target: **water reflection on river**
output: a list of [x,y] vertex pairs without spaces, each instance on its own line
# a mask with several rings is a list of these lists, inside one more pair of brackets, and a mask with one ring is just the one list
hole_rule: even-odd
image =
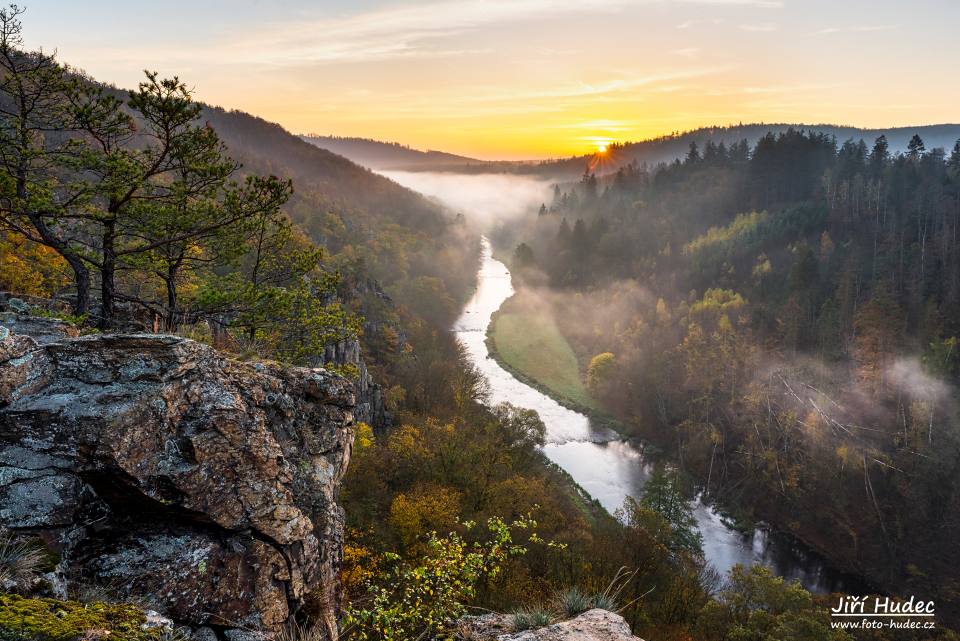
[[[485,343],[486,333],[492,315],[513,292],[509,271],[503,263],[493,258],[489,243],[484,239],[482,262],[478,276],[478,287],[453,329],[466,349],[471,360],[490,382],[490,403],[508,402],[538,412],[547,429],[545,455],[569,473],[576,482],[611,513],[621,506],[626,495],[638,496],[649,474],[649,466],[644,460],[642,445],[624,440],[614,431],[593,425],[587,416],[562,406],[554,400],[513,377],[490,357]],[[856,581],[831,570],[822,560],[790,537],[760,528],[747,535],[729,527],[713,508],[698,501],[694,505],[694,513],[704,540],[704,553],[709,563],[724,575],[735,564],[761,563],[790,579],[799,579],[807,589],[818,592],[857,589]]]

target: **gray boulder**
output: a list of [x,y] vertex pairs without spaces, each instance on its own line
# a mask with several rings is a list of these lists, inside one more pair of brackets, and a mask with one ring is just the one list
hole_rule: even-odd
[[533,630],[511,631],[511,617],[507,615],[488,615],[468,618],[461,622],[463,636],[478,641],[643,641],[633,635],[625,620],[620,615],[601,609],[593,609],[571,619]]

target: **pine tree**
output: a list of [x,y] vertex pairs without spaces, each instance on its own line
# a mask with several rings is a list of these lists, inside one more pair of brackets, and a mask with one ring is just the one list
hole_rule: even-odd
[[561,221],[558,230],[557,237],[557,241],[561,248],[565,249],[569,247],[572,235],[572,232],[566,216]]
[[925,145],[919,134],[914,134],[908,144],[907,150],[907,157],[915,161],[921,159],[925,152]]
[[72,179],[91,170],[91,139],[80,137],[84,130],[94,139],[112,137],[131,128],[130,118],[121,112],[118,100],[68,74],[53,56],[40,52],[24,52],[20,17],[24,10],[12,5],[0,10],[0,149],[0,222],[30,240],[47,246],[63,257],[73,271],[76,290],[74,315],[85,315],[90,309],[90,254],[96,247],[96,213],[88,207],[96,191],[86,182]]
[[947,164],[949,170],[954,177],[960,177],[960,139],[955,144],[953,148]]
[[643,489],[643,494],[640,504],[654,511],[669,523],[672,531],[668,545],[673,551],[685,550],[695,552],[701,552],[703,541],[690,505],[681,491],[679,476],[675,469],[657,463]]
[[597,197],[599,184],[595,174],[590,172],[588,167],[581,179],[581,186],[585,199],[589,200]]
[[515,249],[511,263],[511,267],[517,270],[522,270],[535,264],[535,258],[534,253],[531,247],[525,243],[520,243]]
[[876,139],[872,152],[870,153],[869,160],[870,173],[874,179],[879,179],[882,175],[887,163],[889,159],[889,146],[885,136],[882,135]]

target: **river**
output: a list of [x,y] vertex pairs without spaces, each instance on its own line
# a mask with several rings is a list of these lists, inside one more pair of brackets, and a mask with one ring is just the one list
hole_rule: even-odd
[[[467,351],[471,361],[487,379],[490,387],[489,402],[494,405],[502,402],[537,411],[546,426],[546,443],[542,451],[552,461],[568,472],[577,483],[611,513],[621,506],[626,496],[639,496],[651,468],[644,456],[642,444],[626,440],[610,429],[593,425],[586,415],[564,407],[551,398],[517,379],[503,368],[490,356],[485,340],[492,314],[513,294],[510,272],[504,264],[493,257],[489,242],[484,238],[477,288],[454,327],[454,332]],[[731,528],[713,507],[698,500],[691,504],[703,539],[705,559],[723,575],[736,564],[763,564],[787,579],[799,579],[805,588],[813,592],[854,591],[860,587],[856,579],[834,571],[817,555],[788,535],[758,527],[748,534]]]

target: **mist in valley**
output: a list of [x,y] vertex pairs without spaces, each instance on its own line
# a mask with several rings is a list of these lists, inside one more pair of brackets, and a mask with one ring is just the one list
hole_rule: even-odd
[[441,172],[381,171],[379,173],[406,187],[438,201],[455,213],[462,213],[473,227],[484,233],[506,224],[514,223],[534,212],[550,197],[552,183],[546,179],[507,174],[464,174]]

